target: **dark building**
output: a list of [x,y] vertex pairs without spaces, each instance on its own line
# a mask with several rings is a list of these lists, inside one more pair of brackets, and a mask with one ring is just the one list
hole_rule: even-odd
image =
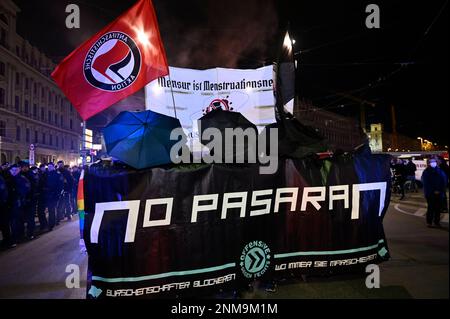
[[350,151],[365,141],[366,137],[360,128],[359,121],[355,118],[347,117],[331,112],[313,106],[311,102],[297,97],[294,104],[294,116],[300,120],[304,124],[316,128],[321,135],[325,137],[332,151],[339,149],[346,151]]
[[20,10],[11,0],[0,0],[0,162],[16,162],[29,157],[30,143],[35,145],[35,162],[47,162],[61,159],[69,163],[76,163],[79,157],[80,144],[82,131],[81,119],[76,111],[51,78],[50,74],[55,67],[54,63],[35,47],[16,33],[16,18]]

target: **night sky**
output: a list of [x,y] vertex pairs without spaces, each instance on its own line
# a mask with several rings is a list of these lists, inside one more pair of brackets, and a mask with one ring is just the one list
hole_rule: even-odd
[[[336,94],[342,92],[376,103],[376,107],[367,109],[367,123],[383,122],[387,130],[391,130],[390,105],[394,105],[397,112],[397,131],[414,138],[420,136],[442,145],[448,145],[448,99],[449,79],[448,58],[449,54],[448,13],[448,0],[424,1],[320,1],[316,0],[280,1],[265,1],[249,0],[207,1],[193,0],[187,1],[153,0],[159,23],[170,66],[195,68],[226,67],[254,68],[270,64],[277,58],[277,44],[289,20],[291,33],[296,42],[294,50],[298,59],[297,80],[297,91],[300,96],[310,100],[318,107],[350,116],[359,117],[359,104]],[[18,18],[18,32],[57,62],[133,4],[134,0],[111,1],[99,0],[72,1],[50,0],[13,0],[22,10]],[[65,6],[71,3],[78,4],[81,10],[81,29],[65,29]],[[381,29],[368,29],[365,25],[365,7],[373,2],[381,8]]]

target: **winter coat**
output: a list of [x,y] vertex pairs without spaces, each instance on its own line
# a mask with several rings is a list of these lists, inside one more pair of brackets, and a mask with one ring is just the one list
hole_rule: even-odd
[[439,196],[444,197],[447,185],[447,177],[443,171],[439,167],[433,168],[428,166],[424,171],[422,175],[422,182],[423,184],[425,197],[429,197],[434,196],[435,192],[439,192]]

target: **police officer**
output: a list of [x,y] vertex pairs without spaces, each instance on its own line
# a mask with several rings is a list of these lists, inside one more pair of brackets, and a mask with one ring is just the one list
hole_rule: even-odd
[[20,174],[21,169],[16,163],[10,167],[9,171],[11,178],[9,182],[9,194],[10,198],[11,226],[12,238],[11,242],[15,244],[23,238],[24,232],[24,223],[23,219],[24,215],[24,208],[26,204],[27,197],[29,194],[31,186],[28,180],[24,176]]
[[46,165],[44,164],[40,164],[39,169],[37,175],[38,175],[37,200],[37,211],[40,227],[40,231],[43,232],[48,228],[48,223],[45,212],[46,206],[46,196],[45,192],[47,172],[46,171]]
[[25,176],[30,181],[31,189],[29,199],[30,200],[25,212],[27,224],[27,236],[30,240],[34,239],[35,221],[38,200],[39,194],[38,192],[39,182],[38,168],[36,166],[32,166],[28,171]]
[[58,162],[58,170],[63,177],[63,189],[58,206],[58,221],[66,217],[67,217],[68,221],[72,219],[72,205],[71,200],[74,183],[73,177],[68,169],[68,166],[65,166],[62,160]]
[[49,217],[49,231],[53,230],[56,223],[57,205],[60,194],[63,188],[63,178],[59,172],[55,168],[54,163],[50,162],[48,165],[48,169],[45,184],[45,193],[46,205],[48,209]]
[[0,230],[2,234],[3,239],[0,248],[4,249],[8,248],[12,246],[11,240],[10,221],[9,214],[9,210],[7,206],[8,202],[8,190],[5,178],[4,179],[3,174],[0,174]]
[[6,178],[4,177],[10,173],[8,171],[10,167],[10,163],[8,162],[3,162],[1,168],[1,172],[4,178]]
[[34,191],[32,182],[30,179],[31,174],[30,169],[28,162],[20,161],[18,164],[20,168],[20,174],[23,178],[22,180],[25,184],[25,188],[28,189],[24,198],[22,215],[23,213],[23,221],[27,223],[27,228],[26,235],[28,240],[34,239],[35,219],[35,215],[36,205],[33,209],[33,204],[37,204],[33,200],[34,195]]

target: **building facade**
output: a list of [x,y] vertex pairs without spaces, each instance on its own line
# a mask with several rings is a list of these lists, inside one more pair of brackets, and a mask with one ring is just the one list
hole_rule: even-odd
[[1,163],[8,161],[12,163],[29,158],[30,145],[35,144],[35,163],[45,163],[62,159],[68,164],[76,164],[79,157],[79,152],[82,133],[82,121],[77,112],[59,89],[50,76],[55,67],[54,63],[35,47],[16,33],[16,18],[20,10],[11,0],[0,0],[0,149]]
[[314,128],[326,139],[331,151],[339,150],[350,151],[365,141],[366,137],[360,127],[359,121],[355,118],[347,117],[315,107],[309,101],[296,98],[294,106],[294,116],[300,120],[304,124]]
[[426,149],[421,145],[421,141],[401,134],[394,134],[383,130],[383,125],[380,123],[374,123],[376,124],[371,124],[371,128],[368,134],[370,145],[373,152],[402,152],[425,151],[433,151],[434,148]]
[[350,151],[367,140],[371,148],[372,152],[399,152],[418,151],[422,150],[427,151],[433,151],[439,148],[432,145],[427,145],[428,149],[424,147],[425,143],[417,139],[400,134],[395,134],[385,131],[382,123],[372,123],[369,130],[366,135],[361,129],[359,120],[355,118],[347,117],[315,107],[309,101],[297,99],[294,108],[294,114],[301,122],[317,129],[320,134],[325,137],[331,150],[340,149],[346,151]]

